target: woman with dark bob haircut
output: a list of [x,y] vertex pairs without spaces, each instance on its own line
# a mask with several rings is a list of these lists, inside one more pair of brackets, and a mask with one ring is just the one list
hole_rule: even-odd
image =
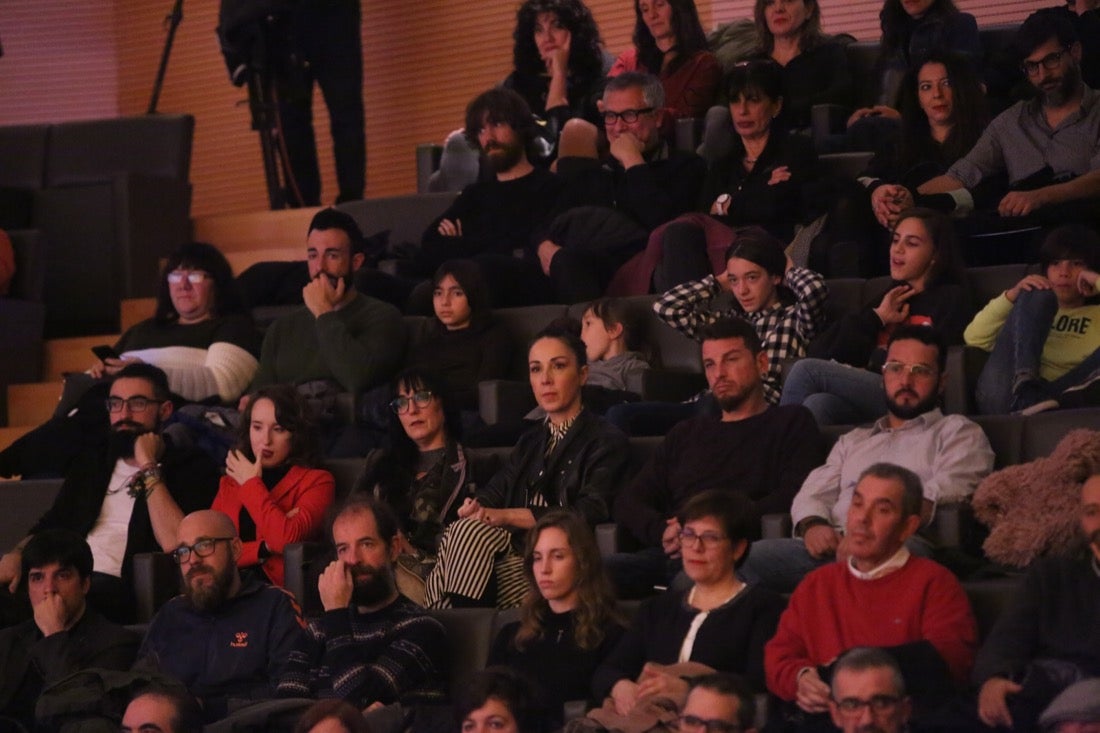
[[688,683],[667,666],[682,662],[700,662],[716,671],[743,675],[759,693],[764,690],[764,645],[773,635],[785,603],[781,596],[760,586],[742,583],[735,571],[745,558],[751,537],[757,536],[759,519],[746,496],[732,489],[711,489],[691,497],[677,515],[681,528],[679,539],[684,573],[693,584],[684,590],[670,590],[643,603],[630,628],[593,678],[593,690],[599,697],[610,696],[618,712],[627,715],[639,699],[659,690],[686,696]]
[[[371,729],[364,718],[362,713],[346,701],[339,699],[324,699],[316,702],[302,714],[294,728],[294,733],[315,733],[320,730],[321,724],[332,721],[340,727],[343,733],[371,733]],[[333,733],[333,729],[330,724],[322,729],[327,733]]]
[[597,667],[616,645],[624,630],[609,581],[604,572],[598,548],[592,531],[580,516],[569,511],[554,511],[543,516],[528,534],[524,556],[524,573],[529,587],[521,608],[521,620],[506,626],[497,635],[488,663],[506,665],[537,681],[547,702],[556,727],[560,726],[564,702],[590,698],[590,680]]
[[608,75],[613,77],[628,71],[646,72],[659,77],[665,92],[666,124],[683,117],[702,117],[713,102],[721,82],[722,70],[717,58],[707,48],[706,37],[699,19],[694,0],[634,0],[636,21],[633,36],[633,46],[618,57]]
[[320,468],[319,438],[304,402],[292,385],[278,385],[261,389],[251,395],[241,417],[237,449],[229,452],[226,459],[226,470],[211,508],[227,514],[237,528],[243,544],[243,551],[236,564],[246,572],[250,571],[276,585],[282,585],[284,571],[283,550],[286,545],[320,538],[326,513],[335,498],[333,474]]
[[526,590],[521,551],[526,534],[542,516],[557,508],[576,511],[590,527],[609,519],[611,499],[623,476],[629,451],[625,436],[582,402],[582,387],[587,377],[586,349],[580,337],[566,327],[551,325],[536,336],[528,350],[529,381],[537,403],[546,412],[546,419],[523,433],[502,469],[472,497],[467,497],[457,509],[458,518],[447,526],[440,541],[438,561],[426,581],[426,598],[430,607],[473,606],[515,607],[523,600]]
[[475,674],[464,687],[455,694],[454,705],[455,718],[461,733],[545,733],[550,730],[545,705],[531,681],[520,674],[506,667],[491,666]]
[[[389,447],[372,450],[367,456],[354,490],[355,494],[369,494],[391,506],[401,522],[401,555],[398,561],[402,568],[423,579],[434,565],[441,533],[446,525],[458,518],[458,509],[479,487],[487,484],[500,464],[495,457],[470,454],[460,442],[462,433],[459,411],[441,378],[429,371],[411,367],[395,378],[390,404]],[[398,573],[398,580],[405,595],[422,602],[424,588],[407,573]]]
[[514,33],[513,70],[502,85],[519,93],[529,105],[533,113],[546,121],[549,127],[545,137],[554,144],[567,119],[579,117],[596,124],[600,116],[596,105],[605,69],[603,48],[598,27],[592,13],[582,0],[525,0],[517,12]]
[[434,316],[423,339],[411,348],[407,362],[409,366],[434,372],[443,380],[454,407],[475,413],[478,405],[478,382],[505,377],[509,373],[512,359],[512,343],[507,331],[494,317],[489,306],[489,293],[478,265],[471,260],[449,260],[440,265],[432,279]]
[[261,340],[249,314],[243,310],[231,269],[221,252],[209,244],[195,242],[184,245],[170,255],[159,279],[156,315],[129,328],[112,347],[116,355],[96,362],[85,373],[67,377],[64,398],[53,419],[18,439],[0,454],[0,476],[64,475],[70,459],[86,445],[99,445],[106,436],[108,423],[104,402],[110,389],[105,378],[115,375],[129,363],[146,362],[166,372],[169,388],[179,403],[194,402],[227,404],[235,407],[257,371]]

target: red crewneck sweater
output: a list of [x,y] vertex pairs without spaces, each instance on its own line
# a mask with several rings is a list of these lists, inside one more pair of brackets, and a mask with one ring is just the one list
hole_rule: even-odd
[[828,664],[844,651],[855,646],[890,647],[925,640],[932,644],[946,663],[957,685],[965,685],[976,651],[976,625],[965,593],[955,576],[939,564],[925,558],[911,557],[902,568],[874,580],[857,579],[844,563],[832,563],[809,573],[797,587],[780,619],[776,634],[765,646],[765,669],[768,688],[783,700],[793,701],[796,697],[798,673],[802,668]]

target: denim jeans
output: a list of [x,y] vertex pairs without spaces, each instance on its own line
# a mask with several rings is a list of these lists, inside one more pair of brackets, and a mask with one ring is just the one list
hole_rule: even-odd
[[[1051,290],[1021,291],[998,336],[993,349],[978,379],[975,395],[979,410],[983,414],[1003,414],[1024,409],[1044,399],[1056,399],[1068,388],[1081,383],[1100,368],[1100,353],[1095,352],[1058,379],[1048,382],[1039,377],[1042,352],[1058,309],[1057,297]],[[1018,393],[1015,388],[1021,383],[1033,379],[1034,389]]]
[[833,425],[853,425],[875,420],[886,413],[886,405],[881,376],[867,370],[846,365],[830,360],[808,358],[800,360],[792,366],[784,383],[780,405],[800,404],[809,409],[820,426]]

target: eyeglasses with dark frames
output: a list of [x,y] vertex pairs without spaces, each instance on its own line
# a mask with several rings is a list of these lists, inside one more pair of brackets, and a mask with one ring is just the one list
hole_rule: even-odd
[[165,401],[141,396],[135,396],[128,398],[124,398],[112,396],[105,400],[106,407],[109,412],[114,413],[121,411],[125,405],[131,412],[138,413],[143,412],[152,406],[161,404]]
[[881,714],[892,712],[902,701],[902,697],[889,695],[875,695],[866,700],[853,697],[844,698],[835,702],[841,713],[851,716],[858,714],[865,708],[869,708],[872,713]]
[[643,115],[653,113],[655,108],[651,107],[625,110],[621,112],[603,111],[602,115],[605,126],[609,126],[615,123],[616,119],[620,119],[626,124],[634,124]]
[[1066,48],[1059,51],[1051,53],[1036,61],[1024,60],[1021,64],[1021,69],[1029,76],[1036,74],[1039,70],[1040,66],[1049,71],[1054,70],[1060,65],[1062,57],[1069,52]]
[[204,538],[199,540],[190,546],[182,545],[169,553],[173,560],[177,564],[182,564],[190,559],[192,553],[199,558],[207,557],[213,554],[216,548],[216,542],[229,542],[236,538],[230,537],[217,537],[215,538]]
[[414,392],[408,396],[398,396],[389,403],[391,410],[395,413],[400,415],[408,412],[411,404],[415,404],[418,408],[424,408],[430,403],[434,395],[430,390],[422,389]]

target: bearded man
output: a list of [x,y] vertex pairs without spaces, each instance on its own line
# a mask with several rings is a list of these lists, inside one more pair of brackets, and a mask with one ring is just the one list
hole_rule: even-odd
[[764,397],[764,377],[768,372],[768,357],[753,325],[740,318],[717,321],[699,330],[703,368],[710,389],[720,409],[720,416],[699,415],[676,424],[657,448],[644,469],[617,496],[613,510],[614,519],[644,546],[635,553],[616,553],[605,562],[620,597],[640,597],[651,593],[654,585],[666,584],[679,569],[681,526],[676,515],[687,500],[704,490],[715,489],[745,494],[756,514],[786,513],[807,474],[824,459],[824,443],[811,413],[801,405],[771,406]]
[[329,564],[317,582],[324,614],[311,620],[278,685],[277,692],[282,697],[341,698],[361,710],[397,703],[407,706],[444,702],[448,671],[448,641],[442,624],[397,591],[393,568],[400,551],[399,538],[400,526],[393,511],[386,504],[363,497],[346,503],[335,517],[332,530],[337,559]]
[[135,664],[135,670],[162,673],[179,680],[202,704],[205,723],[221,719],[242,702],[270,699],[288,656],[301,637],[304,625],[292,596],[284,590],[267,584],[254,577],[242,580],[237,564],[243,546],[231,519],[220,511],[204,510],[187,515],[179,524],[177,544],[170,553],[180,567],[183,593],[165,604],[151,623]]
[[[907,325],[896,328],[891,336],[882,372],[888,413],[869,427],[854,429],[839,438],[824,464],[809,474],[790,507],[795,537],[755,541],[740,574],[748,582],[759,582],[779,592],[791,592],[805,574],[819,566],[848,556],[848,539],[844,535],[845,522],[859,477],[869,466],[886,461],[907,468],[919,477],[923,487],[922,524],[929,522],[936,505],[964,501],[972,494],[980,479],[993,470],[994,454],[986,436],[979,425],[961,415],[944,415],[937,406],[946,384],[946,347],[940,334],[929,326]],[[930,556],[931,545],[917,534],[911,534],[905,544],[911,554]]]
[[[0,587],[14,595],[20,582],[22,549],[34,534],[46,529],[68,529],[86,538],[95,561],[86,602],[115,623],[133,623],[136,604],[133,594],[132,559],[136,553],[172,551],[177,547],[177,530],[184,513],[210,506],[218,488],[219,472],[216,463],[202,451],[177,447],[160,430],[173,411],[167,377],[161,369],[143,362],[128,365],[114,376],[107,403],[111,434],[107,450],[88,450],[75,459],[51,508],[31,527],[28,536],[0,559]],[[0,606],[9,605],[13,596],[0,595]]]

